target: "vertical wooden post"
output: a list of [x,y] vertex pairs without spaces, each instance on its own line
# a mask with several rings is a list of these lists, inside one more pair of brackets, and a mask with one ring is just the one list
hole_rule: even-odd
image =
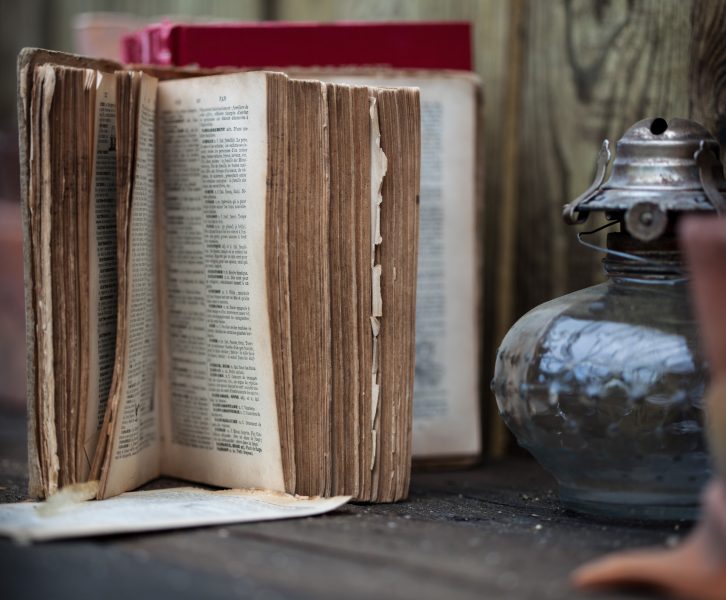
[[[504,127],[501,138],[503,161],[501,173],[501,198],[487,198],[488,202],[498,203],[499,216],[495,227],[489,222],[487,234],[498,236],[496,240],[497,246],[496,261],[489,266],[496,272],[496,288],[489,298],[494,304],[494,332],[484,343],[483,353],[487,362],[481,367],[486,383],[492,379],[496,349],[516,316],[514,293],[515,269],[514,271],[519,203],[517,197],[517,180],[519,173],[519,138],[522,73],[526,44],[526,0],[511,0],[507,52],[507,71],[503,110]],[[484,406],[489,425],[484,431],[489,435],[488,446],[489,454],[494,457],[504,455],[510,435],[498,416],[498,411],[491,392],[485,391],[492,398]],[[490,177],[497,175],[490,173]]]

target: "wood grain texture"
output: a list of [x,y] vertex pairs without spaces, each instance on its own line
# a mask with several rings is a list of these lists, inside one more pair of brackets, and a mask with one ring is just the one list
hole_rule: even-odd
[[520,116],[517,198],[522,235],[517,235],[515,291],[516,314],[520,315],[543,301],[586,286],[601,279],[600,256],[578,245],[574,228],[565,226],[561,218],[561,206],[586,189],[593,177],[597,153],[602,139],[617,140],[631,124],[648,116],[679,116],[688,114],[687,94],[690,11],[689,3],[680,0],[657,1],[587,2],[574,0],[545,3],[530,1],[525,36],[526,49]]
[[[481,366],[484,382],[491,381],[496,357],[496,342],[503,338],[514,319],[515,305],[513,301],[515,242],[519,231],[518,222],[518,147],[520,124],[520,104],[525,46],[522,37],[527,11],[526,0],[512,0],[510,4],[509,19],[510,30],[507,41],[507,74],[504,89],[505,102],[501,108],[501,119],[504,124],[501,139],[501,177],[488,177],[497,181],[501,189],[496,202],[487,202],[485,212],[485,224],[488,244],[485,244],[484,271],[485,290],[491,290],[485,300],[485,317],[483,325],[482,362]],[[499,416],[497,406],[492,392],[484,389],[482,395],[484,420],[482,430],[485,436],[485,446],[490,456],[500,456],[505,453],[510,440],[510,433]]]
[[[440,2],[425,0],[323,0],[278,0],[277,18],[320,20],[353,19],[464,19],[474,23],[475,65],[484,82],[485,106],[484,158],[482,164],[485,180],[485,232],[482,382],[490,381],[495,348],[514,320],[539,303],[602,280],[600,255],[582,247],[576,242],[576,231],[561,221],[561,206],[577,196],[592,182],[600,142],[607,137],[614,143],[632,123],[650,116],[685,116],[701,121],[714,132],[722,143],[726,142],[726,4],[717,0],[522,0],[515,2],[496,0]],[[498,425],[490,430],[489,448],[500,449],[506,441]],[[495,411],[488,392],[483,392],[490,425],[495,421]]]
[[[701,122],[715,135],[722,146],[726,147],[726,3],[718,0],[695,0],[691,7],[691,44],[689,71],[689,113],[692,118]],[[722,162],[726,155],[722,150]]]

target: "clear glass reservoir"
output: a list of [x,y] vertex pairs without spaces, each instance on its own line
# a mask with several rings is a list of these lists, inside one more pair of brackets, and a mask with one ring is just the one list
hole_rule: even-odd
[[524,315],[507,334],[498,351],[492,387],[502,416],[518,440],[559,481],[561,501],[569,508],[593,514],[650,519],[694,519],[697,515],[700,492],[711,472],[704,433],[703,399],[708,380],[707,365],[699,347],[697,325],[690,306],[687,285],[682,279],[651,279],[635,277],[613,277],[607,282],[547,302]]

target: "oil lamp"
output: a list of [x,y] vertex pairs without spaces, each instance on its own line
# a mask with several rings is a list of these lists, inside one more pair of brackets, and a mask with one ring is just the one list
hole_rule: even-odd
[[[507,333],[498,351],[492,388],[502,417],[517,439],[558,480],[561,500],[568,508],[592,514],[649,519],[695,519],[701,490],[711,473],[704,433],[703,399],[708,380],[706,360],[699,346],[697,325],[689,302],[688,278],[675,233],[678,220],[685,214],[726,212],[725,185],[717,142],[702,125],[689,120],[653,118],[637,122],[619,140],[609,179],[604,181],[611,157],[607,139],[602,145],[594,183],[579,197],[565,206],[563,216],[567,224],[584,224],[593,212],[604,215],[605,225],[577,236],[584,245],[605,252],[604,265],[607,281],[540,305],[522,317]],[[585,239],[587,234],[608,227],[607,248],[599,248]]]

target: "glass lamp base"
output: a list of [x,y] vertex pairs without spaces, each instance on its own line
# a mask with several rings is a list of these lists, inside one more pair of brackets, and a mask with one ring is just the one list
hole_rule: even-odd
[[608,491],[576,488],[572,487],[560,486],[560,500],[566,508],[581,513],[597,516],[611,518],[656,521],[695,521],[699,515],[699,506],[698,497],[693,494],[675,495],[671,493],[655,493]]

